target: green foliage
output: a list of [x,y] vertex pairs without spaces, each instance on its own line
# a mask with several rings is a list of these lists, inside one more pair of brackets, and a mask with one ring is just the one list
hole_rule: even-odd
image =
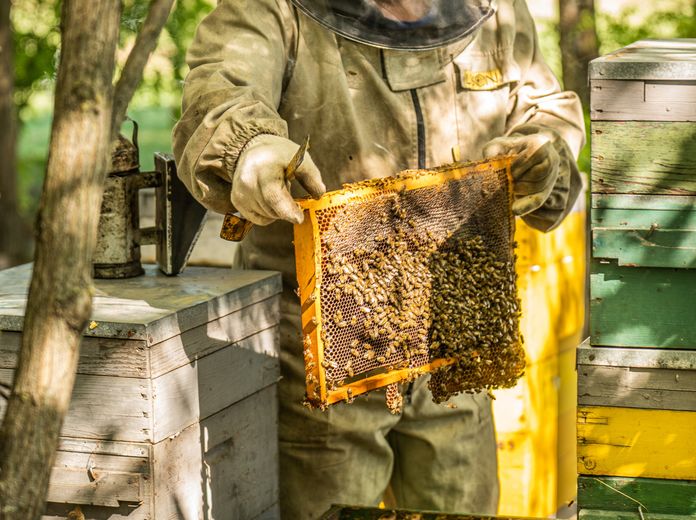
[[20,114],[28,104],[33,94],[38,90],[44,90],[50,87],[54,81],[57,67],[57,56],[60,39],[60,35],[58,27],[59,9],[55,2],[47,0],[26,0],[13,3],[11,13],[13,44],[14,72],[15,70],[14,100]]
[[600,39],[600,53],[605,54],[641,39],[658,38],[692,38],[696,36],[696,2],[683,0],[661,10],[654,10],[642,18],[637,7],[629,7],[620,12],[618,16],[613,16],[601,12],[597,14],[597,27]]

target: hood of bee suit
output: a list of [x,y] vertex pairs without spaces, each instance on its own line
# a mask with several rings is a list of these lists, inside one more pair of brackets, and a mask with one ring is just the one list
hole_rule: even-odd
[[[409,1],[405,0],[385,2],[378,0],[291,0],[296,7],[325,27],[346,38],[361,43],[381,48],[401,50],[424,50],[440,48],[463,39],[471,35],[494,13],[493,0],[433,0]],[[396,19],[404,9],[418,15],[406,21]],[[383,5],[381,10],[377,4]]]

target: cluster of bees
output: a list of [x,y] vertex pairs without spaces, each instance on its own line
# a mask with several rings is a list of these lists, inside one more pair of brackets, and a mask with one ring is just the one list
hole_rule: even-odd
[[429,337],[431,357],[448,359],[454,361],[434,373],[428,383],[435,402],[443,402],[461,391],[471,392],[513,386],[524,370],[525,358],[519,327],[520,309],[516,291],[516,276],[513,261],[500,261],[479,236],[467,240],[458,239],[430,256],[430,270],[432,278],[431,299],[432,324]]
[[[355,217],[348,210],[338,214],[322,239],[323,261],[320,289],[322,316],[321,336],[324,347],[323,365],[329,389],[335,389],[357,375],[420,367],[436,359],[446,359],[448,364],[433,372],[429,385],[435,401],[442,402],[461,391],[471,392],[514,384],[524,369],[524,355],[518,328],[520,311],[517,297],[513,254],[508,243],[502,260],[480,236],[472,236],[470,232],[429,229],[409,218],[402,196],[394,196],[373,219],[375,226],[383,231],[365,236],[363,242],[337,248],[333,241]],[[402,402],[397,386],[389,385],[387,395],[391,410],[397,412]]]

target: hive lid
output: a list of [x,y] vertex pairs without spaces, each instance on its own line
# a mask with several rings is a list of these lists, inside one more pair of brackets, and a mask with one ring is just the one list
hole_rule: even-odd
[[692,39],[678,39],[662,40],[650,39],[638,41],[628,46],[596,59],[590,63],[590,79],[641,80],[696,80],[696,38]]
[[[155,265],[145,266],[145,275],[123,280],[95,280],[95,294],[90,326],[85,330],[85,335],[96,337],[145,340],[151,345],[178,335],[187,330],[219,318],[277,294],[281,291],[281,279],[278,273],[263,271],[237,270],[205,267],[189,267],[184,273],[172,277],[161,274]],[[26,264],[0,272],[0,330],[22,331],[32,264]]]

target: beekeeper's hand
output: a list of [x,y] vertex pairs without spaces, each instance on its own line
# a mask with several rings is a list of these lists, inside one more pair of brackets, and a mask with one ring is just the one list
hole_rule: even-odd
[[485,159],[501,155],[517,155],[511,166],[514,200],[511,208],[515,215],[524,216],[542,207],[552,196],[563,199],[552,202],[562,210],[566,206],[570,173],[566,164],[565,151],[567,146],[554,131],[530,125],[521,128],[509,136],[494,139],[485,146],[483,152]]
[[[290,193],[290,182],[285,182],[285,169],[290,163],[299,146],[290,140],[272,135],[263,134],[255,137],[249,142],[239,157],[233,177],[231,196],[231,202],[242,217],[258,225],[267,225],[276,220],[280,219],[299,224],[303,221],[303,212]],[[295,173],[295,177],[308,193],[315,198],[321,196],[326,190],[319,171],[308,153]]]

